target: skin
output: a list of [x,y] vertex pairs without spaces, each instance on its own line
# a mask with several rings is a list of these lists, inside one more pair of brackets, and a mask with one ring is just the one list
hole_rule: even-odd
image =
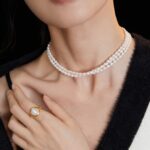
[[[11,77],[13,81],[22,91],[19,97],[14,90],[7,98],[10,105],[6,102],[6,92],[9,88],[6,86],[5,77],[1,78],[0,92],[2,93],[0,98],[1,116],[6,122],[6,126],[11,130],[14,143],[22,147],[27,150],[33,149],[40,150],[44,148],[47,150],[65,150],[74,148],[80,150],[94,150],[105,129],[110,118],[109,117],[121,88],[123,83],[134,48],[134,41],[132,41],[129,49],[125,56],[116,64],[101,74],[80,79],[81,78],[70,78],[63,75],[50,65],[49,61],[45,52],[37,59],[27,64],[17,68],[11,71]],[[124,38],[124,34],[122,29],[118,23],[115,14],[112,0],[87,0],[86,2],[79,0],[63,5],[54,5],[50,0],[25,0],[25,3],[38,18],[47,24],[52,41],[53,54],[58,61],[65,67],[75,71],[87,71],[100,64],[112,54],[121,44]],[[39,104],[46,112],[40,114],[41,119],[47,117],[49,118],[50,126],[41,126],[38,124],[47,123],[44,121],[31,119],[30,117],[26,117],[26,119],[22,120],[17,116],[18,114],[27,116],[28,109],[34,104]],[[30,129],[26,122],[30,122],[35,129],[38,125],[39,134],[37,134]],[[52,133],[51,131],[51,125],[55,125],[61,130]],[[56,108],[59,103],[58,109],[54,109],[55,113],[53,116],[51,112],[55,104]],[[67,122],[71,122],[72,126],[60,121],[60,117]],[[47,95],[49,97],[49,101],[43,100],[43,95]],[[69,140],[66,140],[66,135],[69,134]],[[16,120],[20,120],[22,124],[21,124]],[[30,138],[31,143],[27,142]],[[53,98],[55,103],[51,102]],[[10,115],[10,119],[6,119]],[[44,132],[45,128],[48,132]],[[62,137],[59,139],[55,138],[57,137]],[[64,117],[60,115],[65,114]],[[9,109],[11,111],[9,115]],[[29,134],[23,134],[27,132]]]
[[89,148],[86,140],[85,139],[84,135],[76,122],[72,119],[70,115],[65,112],[60,106],[51,99],[48,97],[44,95],[43,99],[46,104],[51,112],[45,111],[44,109],[40,111],[40,116],[33,118],[28,115],[32,106],[36,106],[36,104],[32,103],[23,93],[19,87],[15,86],[14,90],[12,91],[8,91],[7,93],[10,110],[12,114],[12,116],[8,124],[8,127],[16,134],[13,134],[12,138],[16,144],[20,145],[23,149],[28,150],[52,150],[50,149],[57,150],[64,150],[68,149],[77,150],[88,150]]

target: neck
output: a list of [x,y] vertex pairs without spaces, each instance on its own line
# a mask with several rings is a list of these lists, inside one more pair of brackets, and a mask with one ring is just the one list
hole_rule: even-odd
[[71,70],[78,71],[85,71],[90,70],[99,65],[106,59],[120,46],[123,40],[124,36],[123,30],[122,29],[119,25],[116,18],[113,3],[112,1],[107,1],[107,2],[104,7],[87,21],[82,24],[68,28],[65,28],[61,29],[53,26],[49,26],[49,30],[51,35],[52,49],[52,53],[53,55],[60,64],[67,68]]

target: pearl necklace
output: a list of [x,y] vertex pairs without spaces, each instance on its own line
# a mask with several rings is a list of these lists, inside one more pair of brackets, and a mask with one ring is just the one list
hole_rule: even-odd
[[132,38],[129,32],[128,32],[123,28],[125,35],[124,41],[123,42],[119,49],[118,49],[107,59],[102,64],[96,68],[86,72],[77,72],[69,70],[65,68],[61,65],[58,62],[53,56],[51,52],[51,42],[48,44],[47,49],[47,53],[49,60],[54,67],[59,71],[65,75],[66,75],[70,77],[75,77],[75,78],[79,77],[83,77],[91,75],[94,75],[99,73],[102,72],[110,67],[118,61],[127,51],[128,50],[131,43]]

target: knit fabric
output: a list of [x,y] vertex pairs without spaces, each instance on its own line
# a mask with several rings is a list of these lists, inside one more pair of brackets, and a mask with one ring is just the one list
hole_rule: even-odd
[[[137,34],[131,34],[135,40],[136,45],[135,46],[134,52],[131,59],[125,79],[121,90],[114,108],[111,114],[110,119],[103,135],[97,146],[96,150],[128,150],[133,141],[140,126],[143,118],[147,109],[150,99],[150,41]],[[11,88],[12,82],[9,73],[12,70],[17,67],[27,63],[33,60],[42,54],[43,50],[40,49],[35,52],[32,52],[13,61],[9,61],[9,59],[7,64],[0,65],[0,76],[6,76],[6,78],[9,88]],[[12,148],[8,137],[1,119],[0,120],[0,150],[12,150]]]

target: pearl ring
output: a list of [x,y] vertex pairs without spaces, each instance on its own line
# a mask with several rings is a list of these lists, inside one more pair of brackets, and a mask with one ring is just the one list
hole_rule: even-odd
[[29,112],[30,116],[30,117],[34,118],[40,115],[40,112],[42,108],[39,106],[34,106],[30,108],[30,114]]

